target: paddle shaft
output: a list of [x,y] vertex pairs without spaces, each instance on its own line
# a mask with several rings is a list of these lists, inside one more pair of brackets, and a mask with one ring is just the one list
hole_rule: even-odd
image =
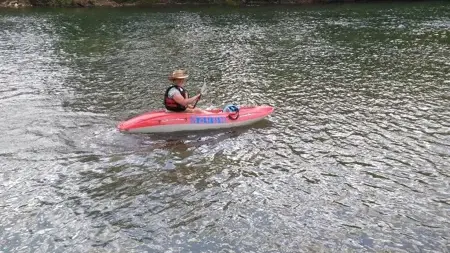
[[204,83],[201,89],[200,94],[200,95],[196,101],[193,106],[193,108],[195,108],[199,100],[201,99],[202,95],[206,94],[206,88],[207,90],[206,82],[206,78],[204,78]]
[[200,93],[200,95],[196,101],[193,106],[193,108],[195,108],[198,102],[201,98],[202,95]]

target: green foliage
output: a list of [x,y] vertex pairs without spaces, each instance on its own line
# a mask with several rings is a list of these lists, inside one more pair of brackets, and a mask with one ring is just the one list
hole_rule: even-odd
[[118,1],[129,2],[134,2],[138,4],[145,5],[152,5],[162,2],[161,0],[120,0]]
[[30,0],[30,3],[34,6],[41,6],[58,7],[68,7],[73,6],[73,0]]
[[52,6],[59,7],[68,7],[73,5],[73,1],[71,0],[51,0]]
[[239,4],[239,0],[225,0],[225,2],[227,5],[234,6],[238,6]]

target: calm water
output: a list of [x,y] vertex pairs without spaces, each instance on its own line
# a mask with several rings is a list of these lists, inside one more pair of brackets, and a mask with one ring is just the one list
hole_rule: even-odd
[[[450,2],[409,4],[364,4],[293,8],[254,8],[106,9],[62,10],[56,9],[0,10],[0,191],[0,252],[450,252]],[[222,107],[225,103],[268,104],[276,107],[274,114],[254,126],[232,130],[182,134],[136,135],[119,133],[115,128],[120,121],[146,111],[160,108],[169,73],[177,67],[187,68],[191,75],[187,88],[193,93],[199,90],[205,77],[210,91],[198,105],[204,107]]]

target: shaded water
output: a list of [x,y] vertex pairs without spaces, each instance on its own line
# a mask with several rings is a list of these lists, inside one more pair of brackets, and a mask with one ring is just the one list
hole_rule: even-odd
[[[60,9],[0,10],[0,132],[0,251],[7,252],[378,252],[448,252],[450,232],[450,112],[450,4],[436,3],[333,5],[324,7],[227,9],[221,8],[58,10]],[[221,107],[227,103],[273,105],[276,111],[268,119],[249,127],[223,131],[159,135],[133,135],[119,133],[115,128],[118,122],[148,110],[160,108],[168,74],[177,67],[187,68],[191,75],[187,88],[193,93],[199,90],[205,76],[209,84],[208,94],[198,105],[202,107]]]

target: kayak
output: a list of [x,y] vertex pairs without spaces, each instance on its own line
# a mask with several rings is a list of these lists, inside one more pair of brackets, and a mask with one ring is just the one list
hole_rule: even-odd
[[125,121],[121,122],[118,126],[119,131],[123,132],[138,133],[160,133],[169,132],[192,131],[207,130],[227,128],[238,127],[252,124],[263,119],[272,113],[274,108],[270,106],[265,105],[261,106],[247,106],[239,107],[239,111],[230,112],[224,111],[221,109],[206,110],[213,114],[197,113],[171,112],[164,109],[148,112],[137,116]]

